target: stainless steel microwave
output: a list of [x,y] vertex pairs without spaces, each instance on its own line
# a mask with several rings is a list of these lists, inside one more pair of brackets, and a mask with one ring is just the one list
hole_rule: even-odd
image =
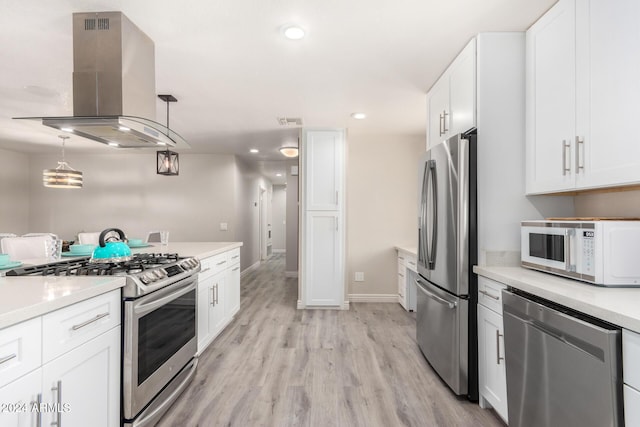
[[539,270],[603,286],[640,286],[640,221],[615,221],[605,220],[595,221],[540,220],[536,221],[522,221],[521,226],[521,263],[523,267]]

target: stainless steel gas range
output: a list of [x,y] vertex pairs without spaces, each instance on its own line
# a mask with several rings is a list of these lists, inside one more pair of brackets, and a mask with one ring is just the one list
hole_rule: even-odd
[[126,284],[122,291],[123,300],[122,313],[122,414],[124,426],[146,427],[155,425],[159,419],[173,403],[194,377],[197,365],[196,307],[197,283],[197,274],[200,270],[200,262],[195,258],[184,258],[174,254],[137,254],[129,261],[106,263],[92,263],[88,257],[42,265],[21,267],[7,272],[6,276],[39,275],[79,276],[88,275],[117,275],[126,277]]

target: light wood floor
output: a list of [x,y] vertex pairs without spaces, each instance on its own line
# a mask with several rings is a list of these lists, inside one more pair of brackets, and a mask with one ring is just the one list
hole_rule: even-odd
[[296,310],[297,288],[296,279],[284,279],[284,255],[278,254],[241,280],[241,309],[235,319],[201,356],[196,378],[157,426],[205,427],[212,426],[384,426],[504,426],[492,411],[480,409],[478,405],[455,397],[433,371],[420,352],[415,341],[415,315],[404,311],[398,303],[353,303],[349,311],[327,310]]

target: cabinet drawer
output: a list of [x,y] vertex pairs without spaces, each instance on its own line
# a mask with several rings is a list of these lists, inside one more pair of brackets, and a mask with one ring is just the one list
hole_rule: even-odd
[[207,276],[211,274],[216,274],[226,269],[229,264],[227,258],[227,253],[223,253],[211,257],[205,258],[201,260],[201,270],[200,274],[206,275]]
[[411,255],[407,255],[405,259],[405,264],[407,268],[415,272],[417,272],[417,261],[415,256]]
[[482,276],[478,276],[478,303],[483,305],[497,313],[502,315],[502,296],[501,291],[507,288],[507,286],[501,283]]
[[121,294],[119,289],[72,305],[42,316],[43,345],[43,364],[47,362],[117,326],[121,323]]
[[399,267],[400,265],[405,266],[406,264],[406,254],[403,252],[399,252],[398,255],[397,259]]
[[627,427],[640,426],[640,392],[632,388],[625,384],[623,387],[624,399],[624,403],[625,425]]
[[227,266],[230,266],[235,265],[240,263],[240,248],[234,248],[236,249],[231,250],[226,253],[227,257]]
[[20,377],[37,368],[41,365],[41,345],[42,327],[41,318],[38,317],[1,330],[0,331],[0,387]]
[[638,390],[640,390],[640,334],[624,329],[623,328],[622,335],[623,365],[623,371],[624,383],[628,384]]

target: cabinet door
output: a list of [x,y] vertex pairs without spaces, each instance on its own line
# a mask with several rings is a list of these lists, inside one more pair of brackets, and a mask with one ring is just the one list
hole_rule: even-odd
[[204,283],[199,282],[197,300],[197,326],[198,348],[198,353],[202,353],[210,341],[211,330],[210,327],[211,307],[213,299],[211,288]]
[[61,412],[47,412],[43,414],[43,425],[49,425],[59,417],[59,425],[66,427],[116,427],[120,425],[120,327],[110,330],[44,365],[42,380],[43,402],[51,407],[57,407]]
[[527,31],[526,38],[526,169],[527,178],[526,189],[528,194],[551,192],[572,189],[575,185],[574,150],[573,142],[575,138],[575,103],[576,99],[575,84],[575,0],[561,0]]
[[450,75],[449,79],[450,93],[450,119],[448,136],[465,132],[476,126],[476,110],[475,106],[476,86],[476,39],[474,38],[463,50],[456,58],[450,67]]
[[428,94],[427,99],[428,121],[428,147],[432,147],[446,139],[449,133],[448,128],[450,121],[449,115],[450,111],[449,101],[450,97],[449,76],[448,72],[445,72],[431,89]]
[[238,312],[240,305],[240,265],[236,264],[227,270],[226,290],[225,299],[225,309],[227,318],[231,318]]
[[635,141],[636,121],[640,115],[640,106],[637,99],[640,89],[640,2],[636,0],[591,0],[576,3],[577,113],[576,135],[582,139],[583,143],[574,142],[579,155],[576,160],[578,189],[636,183],[640,182],[640,145]]
[[340,130],[304,130],[303,144],[305,168],[304,177],[305,182],[306,210],[340,210],[342,203],[342,186],[344,147],[344,132]]
[[210,327],[213,334],[215,337],[222,330],[227,318],[225,310],[226,286],[226,271],[224,271],[215,275],[210,279],[212,295],[214,299],[211,308],[211,318],[210,316],[211,323]]
[[43,398],[40,393],[41,389],[42,375],[42,369],[36,369],[36,370],[1,388],[0,389],[0,404],[5,405],[0,411],[0,425],[4,427],[34,427],[43,425],[37,421],[40,416],[38,411],[39,405],[39,399]]
[[306,241],[305,264],[304,272],[306,289],[306,306],[340,306],[343,298],[344,283],[343,282],[341,233],[338,212],[322,211],[306,212]]
[[495,410],[505,421],[508,420],[507,409],[506,372],[505,366],[504,351],[504,346],[503,317],[481,305],[478,305],[478,349],[479,377],[479,391],[482,397],[491,404]]

